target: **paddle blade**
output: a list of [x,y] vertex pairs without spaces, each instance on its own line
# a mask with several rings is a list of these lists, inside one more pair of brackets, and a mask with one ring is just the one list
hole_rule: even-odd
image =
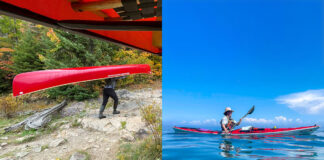
[[247,114],[252,114],[254,111],[255,106],[253,104],[253,107],[249,110]]

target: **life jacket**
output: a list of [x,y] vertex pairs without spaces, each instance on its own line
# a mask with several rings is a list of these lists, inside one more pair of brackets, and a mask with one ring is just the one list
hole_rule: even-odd
[[[225,126],[227,130],[231,130],[235,124],[232,118],[228,119],[228,122]],[[223,131],[225,130],[222,126],[222,120],[221,122],[221,127]]]

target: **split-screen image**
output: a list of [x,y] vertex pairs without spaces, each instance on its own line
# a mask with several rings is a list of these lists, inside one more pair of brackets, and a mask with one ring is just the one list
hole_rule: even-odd
[[323,20],[324,2],[320,0],[231,0],[174,1],[168,0],[58,0],[45,1],[40,0],[0,0],[0,160],[156,160],[265,159],[287,160],[294,159],[317,160],[324,159],[324,131],[322,127],[324,123],[324,55]]

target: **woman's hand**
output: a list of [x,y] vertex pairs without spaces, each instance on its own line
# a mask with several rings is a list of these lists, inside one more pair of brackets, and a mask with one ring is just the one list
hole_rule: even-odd
[[241,118],[237,124],[237,126],[241,124],[240,123],[242,122],[242,120]]

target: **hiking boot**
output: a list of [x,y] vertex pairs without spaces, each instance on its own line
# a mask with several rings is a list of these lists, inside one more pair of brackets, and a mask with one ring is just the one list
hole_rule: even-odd
[[107,117],[102,114],[99,114],[99,119],[102,119]]
[[120,114],[120,111],[115,110],[114,109],[113,114]]

